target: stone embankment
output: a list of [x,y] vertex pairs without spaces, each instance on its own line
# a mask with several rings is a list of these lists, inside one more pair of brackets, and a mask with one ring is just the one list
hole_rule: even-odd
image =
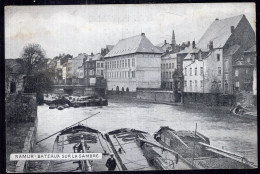
[[20,173],[27,172],[28,165],[28,161],[10,161],[10,153],[30,153],[34,151],[34,147],[36,138],[37,126],[38,121],[37,116],[37,109],[36,94],[12,94],[6,98],[6,144],[7,149],[6,154],[6,172],[16,172]]

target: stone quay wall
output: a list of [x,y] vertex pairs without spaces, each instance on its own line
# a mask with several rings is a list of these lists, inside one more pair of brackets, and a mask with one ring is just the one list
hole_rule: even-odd
[[[32,153],[34,150],[35,143],[38,124],[37,109],[37,103],[36,94],[31,94],[22,93],[18,94],[13,94],[9,95],[6,99],[6,106],[5,104],[6,112],[6,124],[7,128],[10,125],[14,126],[20,124],[23,128],[28,129],[28,133],[26,130],[25,136],[20,136],[19,133],[15,135],[14,139],[17,138],[25,137],[22,149],[15,149],[11,150],[11,153]],[[17,161],[15,168],[15,172],[19,173],[23,173],[29,171],[27,170],[28,166],[28,161]],[[30,127],[28,127],[28,123],[30,123]]]
[[136,98],[139,99],[146,100],[154,102],[163,103],[174,103],[175,101],[175,97],[173,92],[171,91],[137,91],[137,93]]
[[[22,148],[22,153],[32,153],[34,152],[34,148],[36,140],[36,136],[37,130],[38,121],[37,116],[35,120],[35,125],[34,127],[30,127],[30,130],[28,131],[28,135],[27,135],[25,140],[23,150]],[[28,169],[29,161],[25,161],[21,160],[17,162],[15,170],[16,173],[24,173],[28,172]]]

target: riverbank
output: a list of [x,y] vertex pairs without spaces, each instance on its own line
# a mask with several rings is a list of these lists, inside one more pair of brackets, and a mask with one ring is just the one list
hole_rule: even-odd
[[35,94],[11,94],[6,100],[6,111],[5,115],[6,121],[6,171],[11,172],[26,172],[27,161],[10,161],[10,153],[30,153],[34,151],[34,146],[35,142],[38,123],[37,110],[37,105],[36,98]]
[[24,144],[27,136],[31,126],[32,128],[34,125],[34,123],[8,123],[6,126],[6,168],[7,172],[15,172],[16,166],[18,161],[10,161],[10,154],[13,153],[22,153],[23,147],[24,149]]
[[144,102],[158,104],[164,104],[168,105],[177,106],[191,107],[199,109],[205,109],[205,106],[208,109],[214,109],[218,108],[218,109],[223,111],[225,113],[230,113],[230,111],[231,107],[227,106],[209,106],[202,103],[191,103],[193,102],[187,103],[181,103],[169,102],[155,101],[146,99],[142,99],[130,96],[118,95],[108,95],[107,97],[108,99],[119,100],[128,100],[130,102]]

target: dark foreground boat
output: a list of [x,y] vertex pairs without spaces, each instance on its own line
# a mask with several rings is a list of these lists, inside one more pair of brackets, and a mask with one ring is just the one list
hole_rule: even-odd
[[[110,153],[112,151],[108,145],[102,134],[97,130],[81,125],[77,125],[72,127],[65,129],[59,133],[55,140],[53,148],[53,153],[92,153],[102,153],[102,160],[83,160],[79,161],[75,160],[68,160],[60,161],[62,160],[54,161],[50,161],[49,170],[51,172],[75,172],[98,171],[108,171],[105,165]],[[121,170],[118,166],[115,170]]]
[[215,147],[211,146],[208,138],[201,134],[197,132],[193,131],[187,131],[179,130],[181,131],[176,131],[167,127],[162,127],[154,134],[154,138],[162,145],[167,148],[169,148],[179,153],[179,158],[186,160],[193,168],[198,169],[245,169],[256,168],[256,165],[249,161],[244,157]]
[[177,154],[173,151],[169,149],[165,148],[155,141],[151,135],[146,132],[141,131],[133,129],[123,128],[125,129],[120,129],[112,131],[106,134],[105,135],[113,150],[115,155],[117,158],[119,163],[123,170],[128,170],[132,171],[139,170],[166,170],[187,169],[191,168],[183,161],[179,159]]

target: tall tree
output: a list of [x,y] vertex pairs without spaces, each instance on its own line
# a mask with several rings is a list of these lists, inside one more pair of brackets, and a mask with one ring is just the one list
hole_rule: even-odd
[[39,44],[32,43],[34,44],[28,44],[28,45],[24,47],[23,52],[21,57],[22,57],[24,64],[25,71],[27,75],[31,74],[34,68],[38,67],[44,63],[45,56],[45,52],[41,47]]

